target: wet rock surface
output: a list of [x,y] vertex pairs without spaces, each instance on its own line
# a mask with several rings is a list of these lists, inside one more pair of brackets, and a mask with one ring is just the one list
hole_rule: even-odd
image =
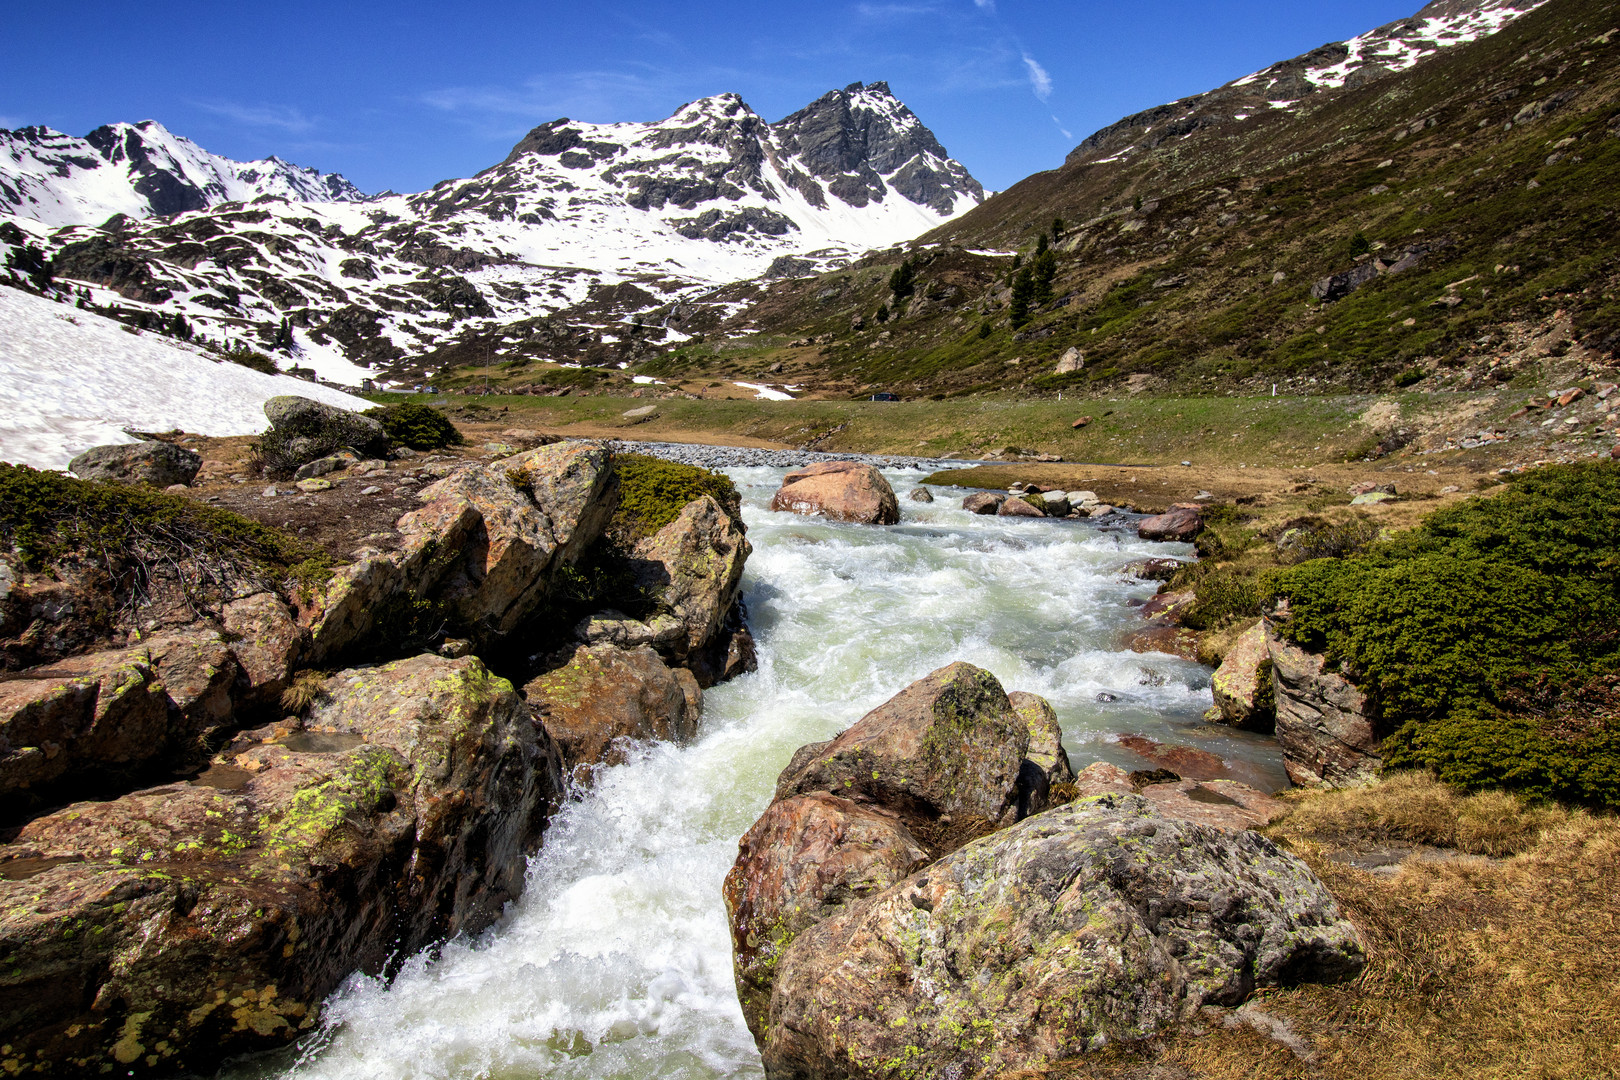
[[453,661],[424,656],[375,668],[346,671],[327,679],[303,729],[264,742],[244,735],[194,781],[147,789],[106,802],[77,804],[29,822],[0,852],[0,945],[11,969],[0,1004],[0,1039],[12,1068],[47,1058],[67,1072],[146,1075],[210,1070],[222,1057],[283,1044],[313,1027],[320,1002],[354,969],[377,973],[437,939],[485,927],[521,889],[525,868],[561,786],[556,752],[513,689],[472,658]]
[[1351,978],[1365,965],[1365,949],[1358,934],[1308,867],[1261,836],[1172,820],[1139,795],[1105,795],[1053,810],[976,841],[876,895],[853,903],[799,935],[780,956],[761,1047],[766,1073],[774,1078],[873,1076],[902,1061],[920,1075],[992,1075],[1061,1060],[1116,1041],[1148,1037],[1188,1018],[1202,1005],[1237,1005],[1259,987]]
[[875,466],[850,462],[823,462],[789,473],[783,478],[782,486],[771,502],[771,510],[827,517],[833,520],[884,525],[896,524],[900,517],[897,499],[887,480]]
[[559,747],[564,762],[575,782],[588,781],[593,766],[616,764],[624,759],[624,743],[657,739],[684,743],[696,734],[701,714],[702,692],[691,672],[683,668],[669,669],[654,650],[646,646],[624,649],[605,644],[579,647],[560,666],[528,682],[523,689],[528,702]]

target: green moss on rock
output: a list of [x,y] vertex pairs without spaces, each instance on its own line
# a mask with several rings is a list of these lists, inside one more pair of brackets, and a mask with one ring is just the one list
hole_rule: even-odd
[[640,454],[623,454],[615,456],[615,466],[620,482],[620,503],[607,532],[614,540],[627,546],[673,522],[688,503],[705,495],[713,497],[734,520],[740,520],[740,495],[730,478],[707,469],[670,462]]

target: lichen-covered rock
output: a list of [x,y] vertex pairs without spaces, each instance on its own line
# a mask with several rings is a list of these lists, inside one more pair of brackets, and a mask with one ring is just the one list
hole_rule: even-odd
[[156,636],[141,645],[80,656],[30,670],[25,677],[0,683],[0,815],[10,816],[41,804],[84,795],[104,784],[123,791],[142,777],[172,775],[207,758],[213,737],[231,724],[238,664],[220,633],[199,626]]
[[176,484],[189,486],[202,466],[202,457],[191,450],[162,441],[144,441],[135,443],[96,446],[82,452],[69,461],[69,470],[81,479],[126,484],[144,484],[159,488],[166,488]]
[[634,545],[632,560],[638,586],[683,624],[684,634],[674,642],[672,658],[678,661],[699,652],[715,641],[738,597],[744,565],[752,549],[740,526],[712,496],[704,495],[687,503],[676,520]]
[[1364,965],[1364,944],[1327,891],[1304,864],[1254,832],[1235,832],[1170,820],[1139,796],[1105,795],[1053,810],[971,843],[876,896],[856,902],[797,936],[781,955],[761,1046],[767,1077],[778,1080],[889,1076],[900,1067],[917,1076],[987,1077],[1062,1060],[1115,1041],[1146,1038],[1183,1021],[1204,1005],[1238,1005],[1257,988],[1353,977]]
[[1046,699],[1031,693],[1015,691],[1008,694],[1009,704],[1024,722],[1029,733],[1029,742],[1026,757],[1046,774],[1051,783],[1072,781],[1075,775],[1067,752],[1062,745],[1062,732],[1055,711]]
[[344,653],[366,638],[393,637],[412,619],[442,623],[448,632],[469,638],[482,647],[505,638],[532,616],[547,596],[557,570],[576,561],[602,531],[611,516],[615,494],[609,451],[594,443],[572,442],[546,446],[490,464],[460,469],[419,493],[425,505],[398,520],[401,541],[397,551],[375,552],[337,570],[321,592],[302,605],[299,621],[311,631],[313,663]]
[[1305,651],[1283,639],[1268,627],[1267,646],[1272,666],[1272,686],[1275,703],[1275,729],[1289,779],[1301,786],[1350,787],[1373,779],[1382,768],[1378,732],[1369,711],[1367,697],[1343,676],[1323,670],[1323,657]]
[[489,675],[478,661],[421,656],[382,667],[345,671],[329,679],[304,731],[273,743],[245,740],[195,781],[144,790],[107,802],[79,803],[30,822],[0,850],[0,954],[6,961],[0,1015],[0,1063],[10,1071],[48,1060],[63,1074],[155,1075],[211,1071],[224,1057],[282,1045],[311,1030],[320,1002],[355,969],[375,973],[436,940],[486,927],[523,888],[525,869],[561,784],[554,750],[510,685]]
[[623,761],[619,740],[661,740],[684,742],[696,734],[700,719],[702,695],[694,676],[684,668],[670,669],[653,649],[643,646],[625,650],[608,644],[577,647],[563,664],[525,684],[524,693],[560,749],[565,764],[576,781],[588,780],[592,766]]
[[900,519],[898,501],[888,481],[875,466],[853,462],[823,462],[787,473],[771,504],[771,510],[828,517],[834,520],[885,525],[897,523]]
[[912,684],[807,758],[796,757],[778,780],[777,798],[823,791],[855,800],[874,803],[926,821],[949,815],[958,825],[974,819],[989,826],[1016,812],[1020,770],[1029,748],[1029,729],[992,673],[957,661]]
[[905,825],[893,816],[822,792],[774,802],[740,841],[738,858],[725,880],[723,891],[732,933],[736,984],[746,1020],[757,1039],[762,1035],[779,956],[800,932],[842,909],[846,903],[886,890],[927,862],[927,854]]
[[1275,728],[1275,713],[1271,688],[1271,662],[1265,625],[1261,620],[1238,637],[1213,675],[1211,689],[1222,723],[1248,730],[1270,732]]

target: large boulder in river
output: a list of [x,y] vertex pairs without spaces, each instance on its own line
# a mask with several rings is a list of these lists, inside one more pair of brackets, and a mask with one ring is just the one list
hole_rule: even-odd
[[976,492],[963,498],[962,509],[971,513],[985,516],[996,515],[1000,507],[1008,498],[1005,494],[998,492]]
[[898,501],[888,481],[875,466],[853,462],[836,462],[819,463],[788,473],[771,502],[771,510],[828,517],[834,520],[885,525],[897,523],[900,519]]
[[733,936],[735,977],[745,1019],[756,1038],[762,1038],[776,966],[784,950],[806,929],[842,909],[847,903],[886,890],[929,861],[925,849],[898,818],[884,811],[821,792],[775,801],[740,841],[738,858],[725,880],[723,891]]
[[922,825],[947,817],[956,829],[977,825],[982,832],[1017,814],[1020,771],[1029,747],[1029,728],[991,672],[957,661],[912,684],[829,742],[800,750],[778,780],[777,799],[819,791],[886,807]]
[[1276,735],[1283,751],[1285,768],[1290,779],[1299,786],[1341,787],[1358,785],[1376,777],[1383,765],[1379,747],[1381,739],[1370,712],[1367,696],[1341,675],[1324,669],[1324,657],[1307,652],[1278,636],[1268,625],[1267,647],[1272,669]]
[[643,646],[623,650],[609,644],[577,647],[562,664],[525,684],[524,695],[558,745],[565,765],[577,781],[589,778],[591,766],[622,762],[621,741],[658,740],[684,742],[696,733],[701,715],[702,693],[693,674],[684,668],[670,669],[653,649]]
[[1196,504],[1174,504],[1163,514],[1146,518],[1138,523],[1138,536],[1144,540],[1157,541],[1191,542],[1204,528],[1202,508]]
[[981,1077],[1040,1067],[1117,1041],[1147,1038],[1190,1018],[1204,1005],[1237,1006],[1258,988],[1353,978],[1365,964],[1365,946],[1326,889],[1303,863],[1260,836],[1171,820],[1136,795],[1102,796],[1041,814],[963,847],[878,895],[858,900],[797,936],[779,958],[761,1046],[766,1074],[772,1080],[889,1076],[898,1061],[913,1075]]
[[69,470],[80,479],[129,484],[145,484],[164,489],[175,484],[190,485],[203,464],[201,456],[182,447],[159,441],[143,441],[130,444],[100,445],[81,452],[69,462]]
[[384,639],[406,632],[412,620],[433,622],[484,647],[502,640],[524,624],[544,602],[559,570],[574,563],[599,536],[612,514],[617,490],[608,449],[594,443],[572,442],[545,446],[486,465],[462,468],[419,493],[425,505],[398,520],[399,549],[367,553],[352,564],[339,568],[324,588],[304,601],[299,620],[311,631],[313,663],[343,653],[363,642],[374,651],[392,644]]
[[480,931],[518,894],[560,784],[554,749],[510,684],[492,676],[478,661],[421,656],[381,667],[344,671],[328,679],[303,731],[272,742],[243,738],[195,781],[148,789],[106,802],[79,803],[30,822],[0,849],[0,949],[8,970],[0,1036],[10,1062],[50,1061],[65,1075],[210,1073],[223,1058],[289,1043],[314,1028],[320,1003],[353,971],[384,974],[392,963],[440,939]]
[[738,598],[745,562],[752,550],[741,525],[712,496],[704,495],[688,503],[673,522],[635,544],[631,557],[639,588],[656,598],[660,608],[682,624],[683,634],[672,643],[671,656],[678,661],[705,649],[717,638]]

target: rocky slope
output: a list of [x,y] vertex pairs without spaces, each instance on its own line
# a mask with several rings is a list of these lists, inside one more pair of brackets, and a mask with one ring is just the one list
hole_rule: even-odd
[[[43,245],[57,279],[90,289],[93,301],[139,315],[182,313],[197,333],[267,347],[291,344],[283,360],[355,378],[347,361],[370,365],[379,376],[411,377],[433,369],[457,346],[480,358],[616,361],[640,356],[655,343],[687,337],[680,299],[694,289],[759,275],[772,267],[841,264],[867,249],[906,240],[978,204],[983,189],[882,82],[834,91],[776,124],[767,123],[733,93],[702,99],[653,124],[584,124],[561,119],[531,130],[502,162],[470,178],[444,181],[425,192],[356,201],[290,195],[206,207],[165,203],[176,216],[121,222],[112,230],[81,225],[45,232],[37,222],[16,220],[0,242]],[[657,318],[634,316],[662,306]]]
[[104,124],[81,139],[41,126],[0,132],[0,212],[53,226],[102,225],[116,215],[132,218],[166,217],[232,202],[248,202],[263,196],[302,202],[362,202],[367,197],[339,174],[328,174],[274,158],[242,163],[211,153],[149,119],[137,124]]
[[[144,491],[140,455],[109,458],[97,483],[0,464],[0,883],[0,952],[13,961],[0,978],[0,1063],[11,1073],[46,1069],[145,1075],[208,1072],[227,1056],[279,1046],[311,1031],[324,999],[354,970],[385,976],[432,942],[485,928],[523,889],[527,865],[570,782],[585,782],[629,742],[690,737],[699,727],[704,687],[752,668],[752,648],[737,598],[749,546],[732,504],[664,492],[663,506],[635,491],[638,510],[671,519],[633,544],[618,544],[621,466],[608,446],[547,441],[523,452],[511,446],[448,461],[393,448],[394,461],[347,456],[292,490],[321,502],[310,540],[270,526],[291,513],[292,493],[244,500],[244,517],[180,489]],[[303,399],[275,398],[265,406],[273,426],[351,431],[375,421]],[[349,522],[385,484],[405,497],[374,501],[358,549]],[[154,444],[205,479],[220,465],[168,444]],[[726,485],[698,470],[669,466],[664,481]],[[412,499],[418,477],[435,481]]]
[[[1620,342],[1613,213],[1620,135],[1615,113],[1620,84],[1620,6],[1551,0],[1543,4],[1446,3],[1347,43],[1328,46],[1215,90],[1123,120],[1085,140],[1059,169],[1034,175],[912,244],[835,273],[717,291],[712,303],[742,305],[716,331],[767,345],[815,345],[787,375],[797,384],[857,394],[881,389],[916,395],[1014,388],[1037,392],[1169,388],[1181,391],[1379,389],[1480,389],[1521,378],[1574,381],[1612,358]],[[688,348],[666,361],[670,372],[709,363],[702,350]],[[890,287],[903,258],[910,262],[909,296]],[[1043,242],[1053,254],[1034,264]]]

